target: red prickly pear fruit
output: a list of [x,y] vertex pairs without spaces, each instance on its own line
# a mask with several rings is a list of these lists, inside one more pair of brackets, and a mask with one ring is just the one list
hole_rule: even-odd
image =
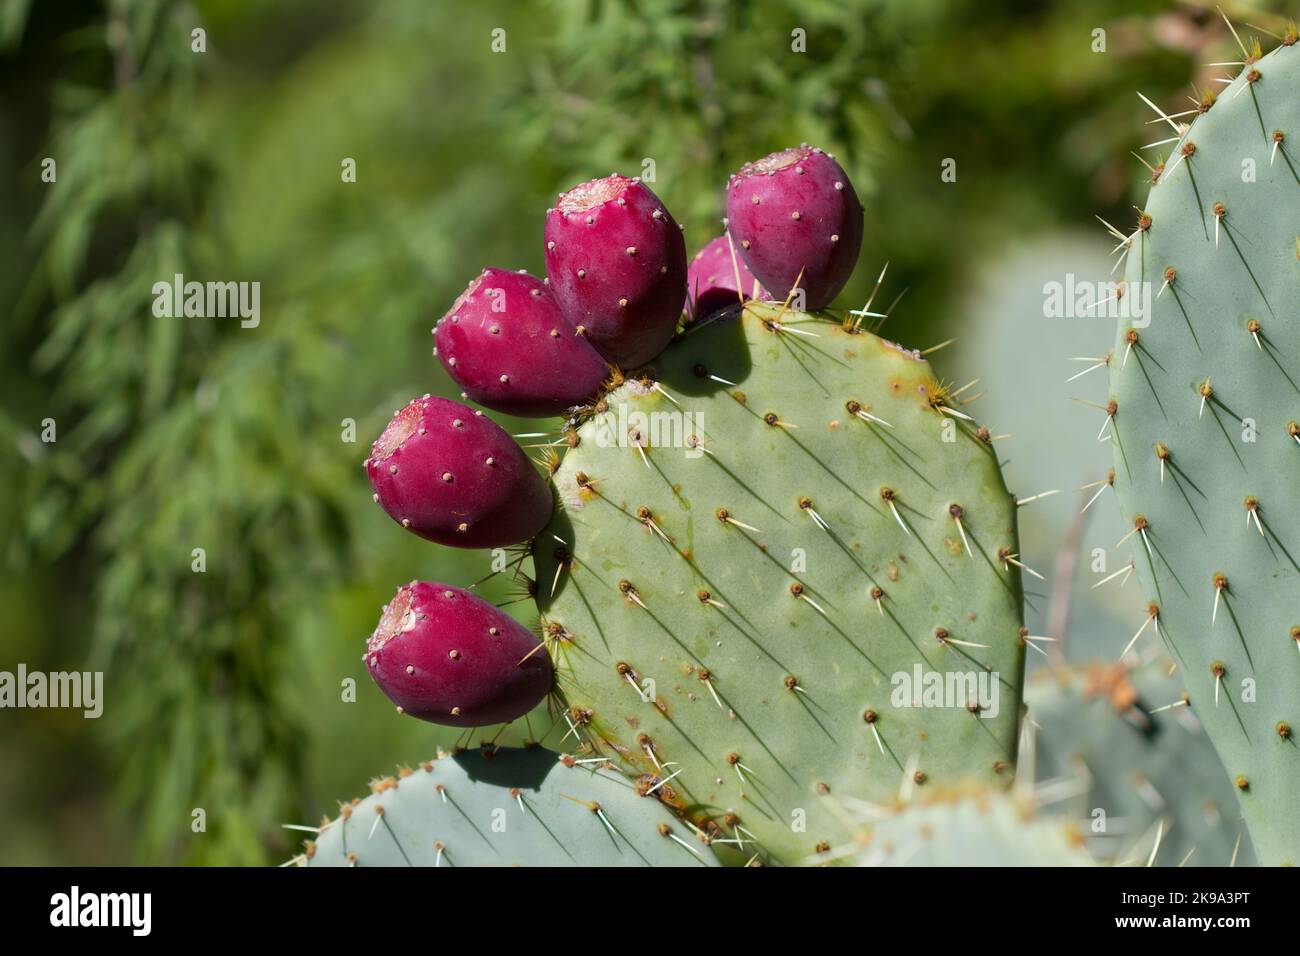
[[364,660],[379,689],[404,713],[434,723],[462,727],[482,726],[509,722],[527,713],[543,699],[553,686],[553,667],[546,650],[532,633],[493,605],[467,591],[444,584],[418,581],[400,587],[368,640]]
[[560,196],[557,206],[548,211],[544,233],[548,281],[565,315],[584,331],[590,342],[607,360],[627,369],[644,364],[660,353],[674,335],[686,295],[686,251],[680,228],[658,197],[640,180],[613,175],[574,187]]
[[831,155],[807,145],[774,153],[744,166],[729,178],[727,193],[728,229],[752,272],[777,299],[785,299],[796,284],[804,291],[806,311],[827,307],[852,275],[860,251],[864,213],[850,180]]
[[564,316],[550,289],[540,280],[527,273],[488,268],[473,280],[434,329],[438,357],[450,375],[473,401],[503,413],[535,417],[561,415],[595,395],[610,372],[604,360]]
[[747,266],[736,243],[735,260],[726,234],[714,239],[696,254],[688,267],[688,311],[693,321],[698,321],[740,302],[740,293],[746,298],[766,299],[770,297]]
[[376,500],[391,517],[416,534],[440,544],[470,548],[490,548],[514,544],[531,538],[549,522],[553,507],[553,495],[528,458],[508,434],[486,416],[455,401],[427,395],[416,399],[397,412],[374,445],[365,463]]

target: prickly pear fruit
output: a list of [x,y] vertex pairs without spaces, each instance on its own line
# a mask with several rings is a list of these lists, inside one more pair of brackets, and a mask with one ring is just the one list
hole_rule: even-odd
[[444,584],[418,581],[400,587],[386,608],[368,643],[364,661],[380,690],[406,714],[438,724],[467,727],[510,722],[528,712],[541,701],[553,686],[553,670],[548,654],[533,634],[493,605],[467,591]]
[[480,412],[448,399],[427,396],[413,400],[397,413],[376,442],[365,464],[374,492],[374,498],[393,519],[420,536],[444,545],[472,548],[502,547],[529,539],[548,522],[554,504],[550,490],[527,457],[506,432]]
[[564,414],[596,393],[609,372],[605,361],[562,314],[553,294],[542,281],[526,273],[488,268],[473,280],[434,329],[437,354],[449,374],[472,400],[498,411],[515,415],[541,417]]
[[804,309],[813,310],[828,306],[853,273],[860,249],[863,226],[863,210],[851,183],[841,166],[824,151],[806,145],[774,153],[744,166],[730,178],[727,191],[727,218],[732,238],[753,274],[779,299],[785,299],[796,285],[805,293]]
[[685,246],[678,225],[658,197],[640,180],[614,175],[579,185],[560,196],[557,206],[548,211],[544,233],[549,284],[566,316],[584,331],[590,342],[606,359],[628,369],[641,365],[660,353],[674,334],[685,298],[687,268]]
[[770,297],[746,265],[737,245],[734,257],[728,238],[725,234],[714,239],[694,256],[688,269],[688,311],[692,319],[698,321],[739,302],[741,293],[746,298],[764,299]]

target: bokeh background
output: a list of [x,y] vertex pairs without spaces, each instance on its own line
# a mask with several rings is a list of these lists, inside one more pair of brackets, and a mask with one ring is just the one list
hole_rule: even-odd
[[[1133,154],[1164,136],[1136,90],[1174,112],[1235,48],[1213,5],[1152,0],[479,0],[471,4],[423,0],[3,1],[0,24],[0,670],[104,670],[106,707],[99,721],[72,710],[0,710],[0,864],[265,863],[286,860],[301,836],[281,824],[314,822],[374,777],[455,743],[455,735],[396,715],[361,666],[363,643],[396,584],[416,576],[468,584],[490,574],[489,554],[444,550],[403,533],[371,503],[360,461],[393,410],[417,392],[456,393],[431,354],[431,325],[483,265],[542,271],[541,215],[558,190],[614,170],[633,176],[654,160],[656,190],[684,225],[691,252],[719,233],[724,179],[740,163],[804,140],[832,150],[848,170],[868,210],[862,261],[840,304],[858,307],[888,260],[882,304],[905,292],[882,334],[921,348],[956,339],[933,358],[942,375],[988,393],[968,409],[1012,437],[998,444],[1016,492],[1063,491],[1024,510],[1024,558],[1049,579],[1033,589],[1030,619],[1072,659],[1114,658],[1143,618],[1136,587],[1093,589],[1092,548],[1112,549],[1121,532],[1108,494],[1079,522],[1080,485],[1105,476],[1110,447],[1094,441],[1101,414],[1070,399],[1104,396],[1103,371],[1067,384],[1076,356],[1102,356],[1114,336],[1111,321],[1044,317],[1044,282],[1107,277],[1111,245],[1094,215],[1128,226],[1149,175]],[[179,272],[190,278],[261,282],[261,324],[153,317],[151,286]],[[1221,4],[1233,20],[1279,30],[1279,4]],[[517,599],[520,587],[501,574],[480,586],[494,601]],[[41,182],[44,158],[57,161],[57,182]],[[206,549],[206,573],[190,570],[195,547]],[[55,419],[57,442],[40,440],[44,419]],[[206,832],[191,831],[193,809],[206,810]],[[342,182],[342,160],[355,160],[357,182]],[[956,182],[940,179],[947,158],[956,159]],[[205,31],[206,53],[191,50],[196,28]],[[492,51],[493,29],[504,29],[505,52]]]

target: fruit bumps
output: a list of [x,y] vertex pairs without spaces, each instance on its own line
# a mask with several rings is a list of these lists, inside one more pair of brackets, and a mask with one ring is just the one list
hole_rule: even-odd
[[395,520],[410,531],[435,542],[456,547],[487,548],[511,545],[532,537],[548,521],[553,505],[551,492],[531,462],[510,436],[482,413],[445,398],[426,396],[414,400],[397,412],[371,450],[365,464],[376,502]]
[[632,369],[654,358],[673,337],[686,295],[686,251],[680,229],[658,197],[640,180],[613,175],[582,184],[561,195],[555,208],[548,210],[544,232],[548,281],[564,313],[608,362]]
[[785,299],[796,286],[804,291],[804,309],[813,310],[828,306],[852,275],[860,250],[863,228],[863,209],[846,173],[831,156],[819,149],[805,145],[772,154],[742,167],[727,183],[727,225],[750,271],[778,299]]
[[539,417],[561,415],[596,394],[609,371],[602,357],[565,317],[548,286],[528,273],[489,268],[476,277],[434,329],[437,353],[445,369],[473,401],[505,414]]

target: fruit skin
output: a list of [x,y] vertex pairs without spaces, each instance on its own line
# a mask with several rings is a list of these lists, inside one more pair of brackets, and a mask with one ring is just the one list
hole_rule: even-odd
[[1143,317],[1131,303],[1117,325],[1107,400],[1113,400],[1114,483],[1141,587],[1196,710],[1227,771],[1262,865],[1300,864],[1296,793],[1300,792],[1300,747],[1276,728],[1300,726],[1300,527],[1294,515],[1300,481],[1300,447],[1289,423],[1300,420],[1300,337],[1295,333],[1300,289],[1296,211],[1300,185],[1300,46],[1284,45],[1250,62],[1184,132],[1151,188],[1128,244],[1123,302],[1149,302]]
[[437,354],[447,372],[474,402],[507,414],[534,417],[561,415],[595,395],[610,372],[604,360],[563,314],[552,292],[542,281],[525,272],[488,268],[473,280],[434,329]]
[[529,539],[547,523],[553,509],[552,493],[531,462],[509,435],[482,413],[452,400],[427,395],[413,400],[397,413],[374,445],[365,465],[377,501],[392,518],[420,536],[444,545],[471,548],[488,548],[510,545]]
[[807,145],[778,152],[744,166],[730,178],[727,190],[727,225],[748,267],[777,300],[785,300],[797,281],[805,294],[804,309],[810,311],[827,307],[852,275],[859,254],[863,229],[863,210],[847,174],[829,154]]
[[645,791],[656,784],[647,778],[629,779],[608,768],[575,764],[572,759],[540,748],[487,747],[454,755],[439,754],[437,759],[371,783],[371,795],[344,803],[336,819],[324,821],[318,834],[293,861],[300,866],[413,866],[680,867],[719,866],[716,856],[671,812],[668,783],[649,795]]
[[468,591],[445,584],[417,581],[399,587],[367,644],[364,660],[379,689],[405,714],[447,726],[470,727],[506,723],[520,717],[541,702],[553,685],[553,669],[549,656],[536,637],[507,614]]
[[544,232],[548,281],[566,317],[583,331],[592,345],[609,361],[630,370],[658,356],[674,334],[686,294],[687,256],[680,229],[662,202],[642,181],[614,175],[582,184],[561,195],[556,207],[548,211]]
[[[739,290],[746,298],[768,299],[771,295],[758,282],[740,254],[738,242],[734,263],[728,238],[725,234],[714,239],[694,256],[688,269],[688,286],[687,309],[692,321],[700,321],[719,311],[735,305],[740,301]],[[736,280],[737,272],[740,278],[739,287]]]
[[[1016,500],[1007,493],[988,434],[943,413],[943,391],[923,357],[823,314],[798,315],[773,303],[752,302],[681,337],[655,361],[658,389],[628,378],[581,427],[554,477],[561,501],[548,531],[533,539],[537,601],[570,721],[596,753],[640,774],[668,766],[697,826],[733,837],[733,810],[749,855],[794,865],[852,838],[835,803],[840,797],[890,801],[907,767],[925,775],[925,787],[948,787],[971,779],[993,788],[1008,784],[1014,772],[1024,660],[1021,570],[999,556],[1018,554]],[[895,702],[898,677],[913,687],[917,668],[927,676],[957,672],[997,695],[979,714],[962,705],[909,707]],[[817,334],[814,350],[779,325]],[[630,427],[643,435],[638,448],[618,432]],[[905,530],[882,492],[889,488]]]

